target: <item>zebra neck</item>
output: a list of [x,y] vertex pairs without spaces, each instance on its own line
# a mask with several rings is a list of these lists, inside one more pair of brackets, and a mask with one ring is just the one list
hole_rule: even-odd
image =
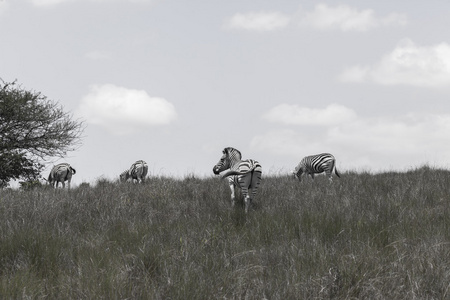
[[238,170],[239,168],[239,166],[241,162],[241,160],[234,160],[230,161],[230,170]]

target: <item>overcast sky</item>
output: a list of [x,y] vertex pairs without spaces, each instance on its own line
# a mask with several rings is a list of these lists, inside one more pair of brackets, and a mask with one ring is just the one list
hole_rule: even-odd
[[224,147],[231,146],[241,150],[243,157],[259,160],[266,174],[288,173],[306,155],[329,152],[335,155],[339,170],[401,171],[427,164],[445,168],[450,168],[450,0],[410,1],[308,1],[280,0],[274,1],[236,0],[0,0],[0,78],[7,82],[17,80],[24,88],[37,91],[58,102],[87,124],[82,146],[65,158],[49,162],[45,177],[54,162],[69,162],[77,171],[72,183],[92,182],[101,177],[114,179],[139,158],[148,162],[150,176],[212,175],[212,167],[219,159]]

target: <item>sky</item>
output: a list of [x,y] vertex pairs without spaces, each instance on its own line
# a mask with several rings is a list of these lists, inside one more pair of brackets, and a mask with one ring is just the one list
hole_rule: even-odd
[[426,165],[450,169],[450,0],[353,1],[245,0],[0,0],[0,78],[7,83],[16,80],[23,88],[36,91],[61,104],[73,117],[85,123],[81,147],[64,157],[47,161],[43,177],[47,176],[53,164],[68,161],[77,171],[71,183],[94,182],[100,178],[115,179],[134,162],[141,159],[149,163],[149,176],[210,176],[225,147],[234,147],[242,152],[243,157],[258,160],[263,167],[263,174],[281,175],[290,172],[304,156],[325,152],[334,154],[339,171],[403,171]]

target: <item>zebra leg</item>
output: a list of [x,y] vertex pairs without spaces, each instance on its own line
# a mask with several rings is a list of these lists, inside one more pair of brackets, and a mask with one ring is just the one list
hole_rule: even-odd
[[256,172],[252,172],[250,187],[251,191],[249,189],[247,197],[245,199],[245,212],[248,213],[248,209],[251,207],[253,199],[256,197],[256,193],[259,186],[261,182],[262,176],[262,172],[260,171],[254,171]]
[[246,194],[248,195],[245,198],[245,213],[248,213],[248,211],[252,203],[252,197],[251,199],[250,195]]
[[234,184],[230,179],[229,184],[229,185],[231,192],[231,206],[234,207],[235,203],[235,188]]
[[245,209],[245,213],[248,213],[248,211],[252,203],[252,198],[251,193],[253,193],[254,189],[252,186],[252,183],[254,179],[254,175],[252,171],[248,176],[245,177],[245,187],[242,188],[242,191],[244,195]]
[[328,175],[329,183],[332,183],[333,179],[332,181],[332,174],[331,170],[327,170],[326,173],[327,177]]
[[245,213],[248,213],[248,210],[251,204],[252,200],[247,187],[241,187],[242,193],[244,197],[245,211]]

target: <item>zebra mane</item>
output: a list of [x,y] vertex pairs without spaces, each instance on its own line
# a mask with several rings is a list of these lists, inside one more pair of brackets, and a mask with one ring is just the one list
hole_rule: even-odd
[[228,147],[224,149],[223,152],[228,154],[232,151],[237,152],[239,156],[239,159],[242,159],[242,155],[240,151],[232,147]]

